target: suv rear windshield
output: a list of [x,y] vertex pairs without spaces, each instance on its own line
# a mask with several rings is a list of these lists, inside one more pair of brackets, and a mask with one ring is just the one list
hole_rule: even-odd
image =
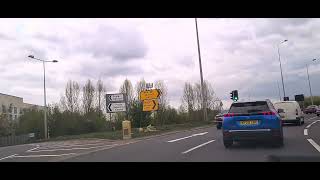
[[269,111],[269,108],[266,101],[259,101],[255,102],[250,102],[238,103],[232,104],[231,109],[230,107],[229,113],[253,113],[260,112]]

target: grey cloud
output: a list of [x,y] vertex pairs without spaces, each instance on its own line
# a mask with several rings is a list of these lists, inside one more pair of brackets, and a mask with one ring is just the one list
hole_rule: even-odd
[[15,39],[11,37],[4,34],[0,33],[0,40],[15,40]]
[[88,63],[82,66],[78,72],[81,76],[84,76],[90,78],[98,78],[99,76],[106,77],[115,77],[120,75],[124,76],[128,76],[132,75],[139,74],[143,73],[143,69],[138,66],[131,65],[118,63],[110,64],[112,63],[106,63],[97,62],[93,63]]
[[311,19],[298,18],[290,19],[282,19],[278,18],[280,19],[262,19],[260,23],[259,21],[257,24],[257,30],[256,32],[257,36],[266,36],[272,34],[278,34],[282,36],[286,36],[288,31],[288,26],[302,26],[311,21]]
[[65,42],[65,40],[58,36],[51,35],[41,34],[43,33],[38,33],[35,35],[33,36],[38,39],[47,41],[55,43],[61,43]]
[[95,57],[100,58],[107,57],[111,57],[116,60],[123,60],[125,61],[131,59],[138,58],[142,58],[146,55],[147,49],[142,36],[137,32],[131,29],[122,29],[122,30],[111,27],[105,26],[101,26],[95,34],[87,34],[81,37],[85,40],[83,40],[80,45],[79,49],[91,53]]
[[23,49],[27,52],[29,53],[25,55],[27,57],[29,55],[33,55],[38,58],[41,59],[47,59],[47,54],[45,50],[43,49],[38,48],[31,45],[25,45],[21,48]]
[[189,68],[193,68],[195,65],[194,58],[191,56],[186,56],[179,58],[178,62],[180,64],[178,65],[184,66]]

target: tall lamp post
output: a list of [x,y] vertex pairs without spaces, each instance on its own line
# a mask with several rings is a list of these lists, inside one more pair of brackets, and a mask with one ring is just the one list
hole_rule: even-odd
[[200,49],[199,38],[198,31],[197,18],[195,18],[196,33],[197,37],[198,54],[199,58],[200,75],[201,80],[201,84],[202,98],[203,115],[204,121],[208,120],[207,119],[207,110],[205,98],[204,93],[205,95],[204,91],[204,87],[203,76],[202,69],[201,56]]
[[[310,92],[311,100],[312,105],[314,105],[313,102],[313,98],[311,86],[309,74],[308,69],[308,62],[306,65],[308,80],[309,84],[309,88]],[[316,59],[311,60],[314,61],[316,61]]]
[[32,55],[27,56],[32,59],[34,59],[42,62],[43,63],[44,79],[44,108],[45,106],[44,111],[44,138],[47,139],[48,139],[48,134],[47,117],[47,112],[46,95],[46,91],[45,74],[45,63],[49,62],[56,63],[59,61],[55,60],[44,60],[37,58],[36,58]]
[[287,39],[281,42],[277,45],[278,49],[279,60],[280,66],[281,76],[283,91],[283,95],[284,93],[283,97],[285,98],[286,97],[285,92],[284,82],[283,77],[282,67],[280,55],[280,47],[279,46],[284,43],[288,41]]

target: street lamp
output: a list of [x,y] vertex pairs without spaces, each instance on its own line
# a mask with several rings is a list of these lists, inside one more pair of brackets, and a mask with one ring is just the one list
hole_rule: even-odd
[[197,18],[195,18],[196,33],[197,37],[198,54],[199,58],[200,75],[201,81],[201,85],[202,97],[202,101],[203,113],[204,121],[208,120],[207,119],[207,110],[204,93],[204,89],[203,76],[202,70],[201,55],[200,50],[199,37],[198,33]]
[[45,105],[44,112],[44,129],[45,139],[48,139],[47,118],[47,112],[46,97],[46,90],[45,75],[45,63],[48,62],[56,63],[59,61],[55,60],[51,60],[49,61],[36,58],[32,55],[27,56],[32,59],[34,59],[42,62],[43,63],[44,77],[44,107]]
[[287,39],[283,41],[277,45],[278,49],[279,60],[280,66],[281,75],[282,83],[283,90],[284,98],[286,97],[285,93],[284,80],[283,79],[282,66],[280,58],[280,50],[279,46],[284,43],[288,41]]
[[[309,76],[308,67],[308,62],[306,65],[308,80],[309,84],[309,88],[310,92],[311,100],[312,105],[315,105],[313,103],[313,99],[311,85]],[[316,59],[311,60],[314,61],[316,61]]]

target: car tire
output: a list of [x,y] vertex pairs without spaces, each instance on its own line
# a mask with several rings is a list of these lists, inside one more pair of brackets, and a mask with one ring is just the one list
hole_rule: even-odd
[[225,148],[228,148],[232,146],[233,144],[233,140],[228,139],[224,139],[223,141]]
[[317,114],[317,116],[320,116],[320,114]]
[[301,126],[302,125],[302,121],[299,119],[296,124],[297,126]]
[[216,125],[217,129],[221,129],[222,125],[223,124],[219,123]]

